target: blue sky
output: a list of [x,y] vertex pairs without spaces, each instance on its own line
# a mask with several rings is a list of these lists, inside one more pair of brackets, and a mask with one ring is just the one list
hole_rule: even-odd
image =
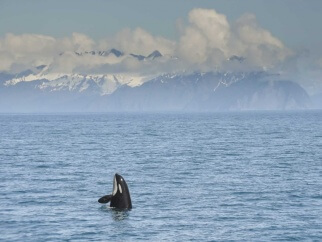
[[0,0],[0,36],[10,33],[19,34],[27,33],[42,34],[58,37],[63,37],[75,32],[84,33],[94,39],[102,38],[116,33],[122,29],[140,27],[155,35],[159,35],[171,39],[177,39],[176,20],[181,19],[187,19],[188,12],[195,8],[209,8],[226,15],[229,21],[233,21],[246,13],[254,13],[259,24],[281,40],[288,46],[292,48],[310,48],[318,46],[322,41],[322,1],[318,0],[205,0],[162,0],[157,1],[151,0],[83,0]]

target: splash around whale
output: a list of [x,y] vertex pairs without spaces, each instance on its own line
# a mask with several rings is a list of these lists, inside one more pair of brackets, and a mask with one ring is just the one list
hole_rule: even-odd
[[110,207],[116,208],[119,209],[130,209],[132,208],[132,204],[130,195],[128,187],[126,182],[124,178],[120,175],[116,173],[114,177],[113,187],[113,191],[112,194],[101,197],[98,201],[100,203],[106,203],[110,202]]

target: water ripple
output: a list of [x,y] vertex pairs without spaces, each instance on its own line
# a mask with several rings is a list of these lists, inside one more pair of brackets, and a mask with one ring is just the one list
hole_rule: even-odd
[[[98,241],[111,240],[121,241],[142,240],[160,241],[205,240],[252,240],[259,241],[282,240],[322,240],[322,145],[321,112],[299,112],[281,113],[268,112],[264,113],[170,114],[111,114],[69,115],[0,115],[0,159],[1,163],[0,178],[0,227],[1,241],[88,240]],[[98,198],[111,192],[113,174],[118,171],[126,178],[132,195],[133,209],[129,211],[119,211],[96,202]]]

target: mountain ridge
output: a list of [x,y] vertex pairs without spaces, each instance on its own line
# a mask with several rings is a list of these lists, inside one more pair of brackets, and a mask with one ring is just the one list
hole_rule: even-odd
[[251,73],[247,74],[243,73],[234,74],[228,73],[193,73],[195,74],[176,76],[166,75],[158,77],[137,87],[131,87],[123,86],[110,95],[106,97],[105,106],[109,111],[215,111],[232,111],[255,110],[288,110],[305,109],[310,108],[310,98],[304,89],[294,82],[288,81],[274,81],[263,78],[267,76],[263,73]]
[[[317,96],[313,103],[306,91],[296,83],[289,80],[280,80],[279,76],[264,71],[232,72],[224,71],[204,72],[196,71],[191,73],[187,72],[178,72],[150,75],[143,75],[139,73],[89,74],[53,72],[50,65],[39,65],[16,74],[0,73],[0,112],[7,111],[11,112],[26,110],[37,112],[49,111],[84,112],[96,111],[101,112],[118,111],[221,111],[266,110],[286,110],[316,108],[316,100],[320,100]],[[107,51],[91,51],[74,54],[80,57],[87,55],[96,55],[104,57],[108,57],[112,55],[116,58],[123,58],[131,56],[140,61],[152,61],[164,57],[157,49],[147,56],[125,53],[116,49],[111,49]],[[239,56],[232,56],[229,61],[241,63],[246,59]]]

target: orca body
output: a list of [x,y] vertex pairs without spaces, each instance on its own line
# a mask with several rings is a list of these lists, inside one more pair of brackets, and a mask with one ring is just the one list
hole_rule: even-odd
[[110,207],[111,207],[119,209],[131,209],[132,205],[129,190],[126,182],[122,176],[116,173],[114,177],[113,190],[113,191],[111,195],[106,195],[102,197],[97,201],[100,203],[106,203],[110,202]]

